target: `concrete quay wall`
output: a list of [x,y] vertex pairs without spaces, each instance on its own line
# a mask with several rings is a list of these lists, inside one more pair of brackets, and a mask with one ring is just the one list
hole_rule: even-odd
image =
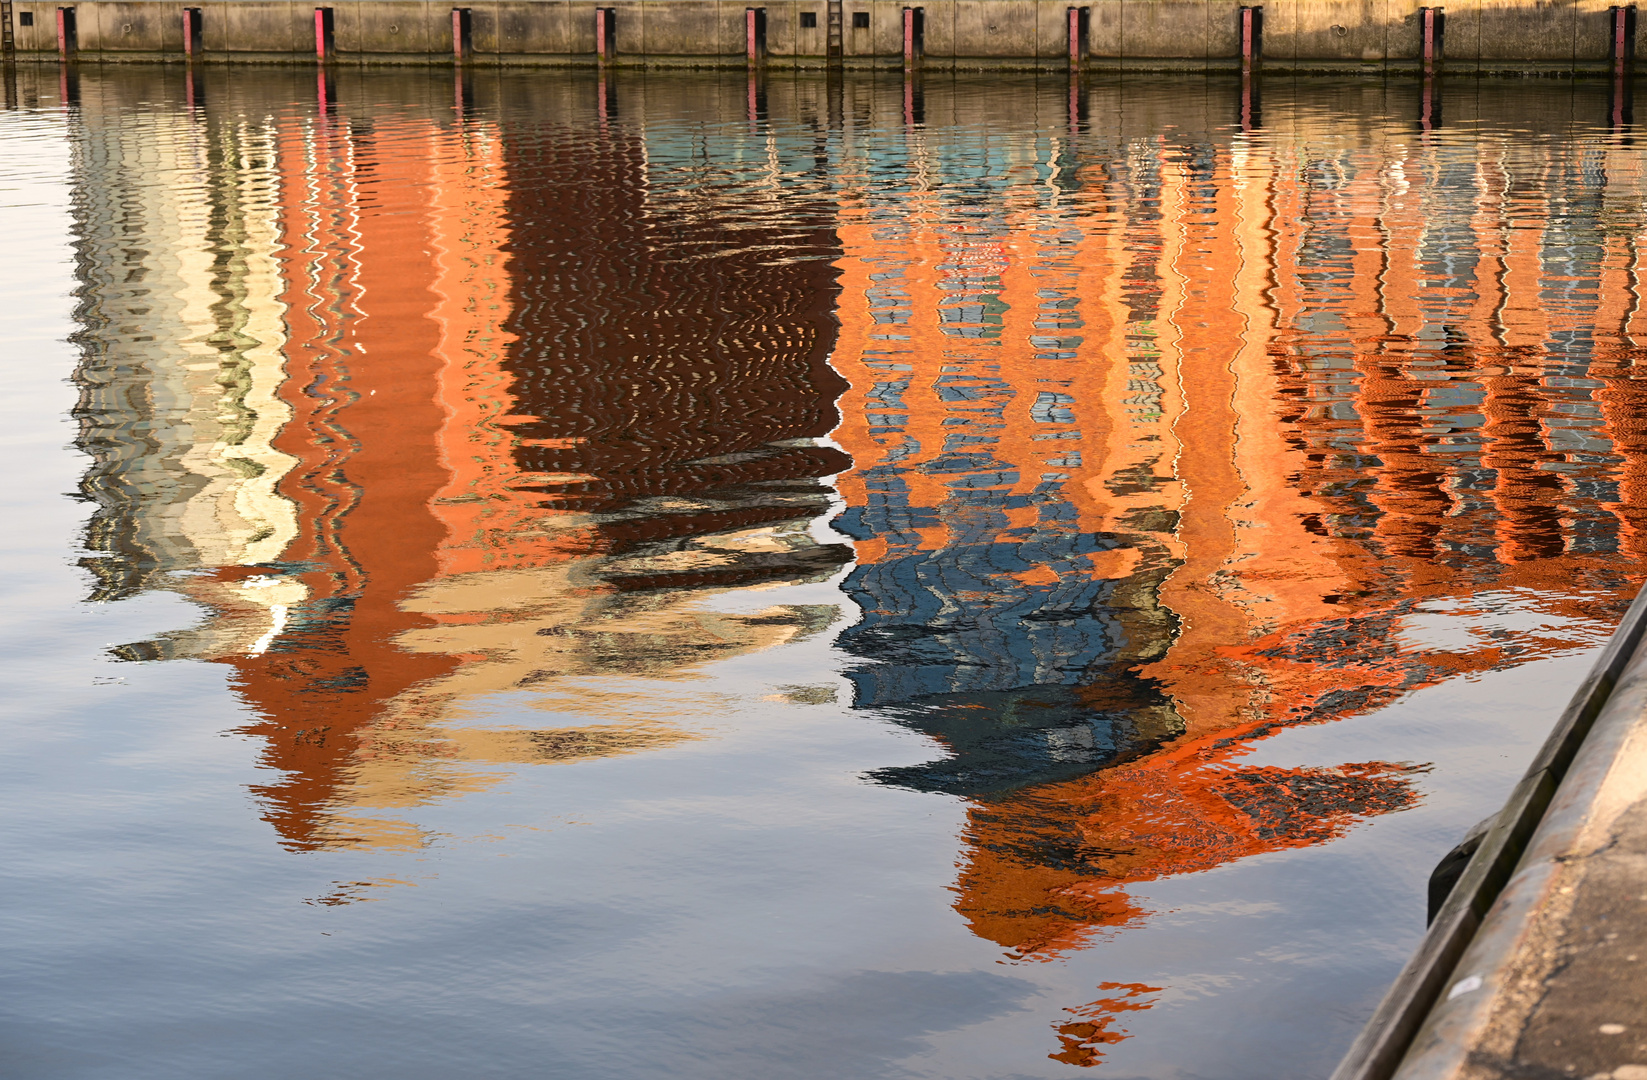
[[[599,62],[597,24],[605,10],[610,41],[606,63],[621,66],[713,67],[746,64],[750,8],[761,12],[763,35],[758,62],[770,67],[901,66],[905,61],[905,1],[895,0],[493,0],[465,4],[462,23],[453,19],[454,3],[413,0],[331,0],[328,61],[336,63],[452,62],[456,58],[454,35],[466,32],[464,63],[588,65]],[[1202,71],[1241,67],[1243,6],[1230,0],[1103,0],[1078,6],[1065,0],[922,0],[918,63],[927,68],[1062,68],[1070,65],[1071,9],[1079,11],[1080,67]],[[83,61],[191,60],[201,62],[317,60],[316,3],[297,0],[82,0],[71,5],[25,0],[13,3],[19,56],[53,59],[65,51]],[[1627,54],[1646,44],[1647,20],[1620,17],[1606,0],[1529,0],[1519,3],[1452,0],[1441,7],[1434,59],[1448,70],[1553,74],[1608,70],[1619,53],[1619,30],[1628,26]],[[1284,0],[1262,4],[1257,36],[1258,61],[1267,69],[1341,71],[1421,65],[1426,6],[1419,0]],[[68,11],[68,41],[60,31],[60,11]],[[186,51],[186,25],[195,29]],[[832,26],[840,39],[831,51]]]

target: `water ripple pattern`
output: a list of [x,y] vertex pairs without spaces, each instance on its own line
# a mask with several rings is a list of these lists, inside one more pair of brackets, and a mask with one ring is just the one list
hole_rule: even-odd
[[894,76],[35,66],[10,69],[0,127],[0,274],[32,297],[35,254],[71,279],[36,310],[7,312],[17,461],[7,621],[13,723],[6,925],[17,959],[0,999],[21,1077],[413,1076],[720,1077],[1306,1077],[1326,1074],[1420,933],[1428,868],[1501,798],[1641,582],[1647,547],[1647,396],[1642,389],[1643,159],[1605,87],[1304,82],[1255,88],[1231,82]]

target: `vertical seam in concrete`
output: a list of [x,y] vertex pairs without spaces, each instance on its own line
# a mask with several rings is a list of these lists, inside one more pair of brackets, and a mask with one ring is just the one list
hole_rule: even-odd
[[1571,48],[1569,63],[1571,69],[1576,71],[1578,26],[1578,0],[1569,0],[1572,6],[1571,19],[1572,23]]

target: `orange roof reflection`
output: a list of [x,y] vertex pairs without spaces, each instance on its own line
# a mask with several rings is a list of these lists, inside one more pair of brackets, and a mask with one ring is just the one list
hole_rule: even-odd
[[[1536,239],[1493,232],[1491,199],[1464,208],[1479,254],[1463,281],[1437,282],[1436,244],[1457,256],[1457,235],[1427,235],[1438,206],[1458,204],[1434,158],[1405,161],[1406,209],[1385,207],[1385,177],[1371,166],[1328,186],[1309,182],[1300,145],[1282,137],[1206,146],[1134,141],[1122,156],[1056,160],[1057,173],[1083,177],[1043,200],[954,201],[918,131],[903,146],[915,184],[906,192],[851,201],[842,208],[842,339],[837,362],[852,382],[836,437],[858,464],[841,482],[860,562],[847,585],[866,615],[842,640],[857,655],[858,702],[934,736],[953,756],[879,779],[971,798],[956,910],[1018,961],[1051,958],[1143,918],[1125,887],[1343,835],[1356,821],[1412,805],[1414,763],[1370,762],[1292,769],[1238,765],[1253,742],[1292,724],[1353,717],[1425,685],[1595,643],[1640,578],[1616,556],[1638,533],[1619,501],[1604,519],[1560,470],[1642,482],[1632,426],[1594,429],[1619,452],[1594,463],[1555,442],[1562,388],[1547,377],[1549,341],[1577,327],[1608,339],[1582,307],[1544,316]],[[1058,1061],[1093,1066],[1154,989],[1133,987],[1078,1008],[1057,1027]],[[1459,622],[1499,601],[1540,615],[1549,629],[1515,636],[1471,632],[1443,646],[1408,633],[1438,611]],[[1604,351],[1584,374],[1598,381],[1609,421],[1640,406]],[[1499,358],[1517,335],[1532,352],[1506,366]],[[1492,191],[1489,151],[1471,163]],[[1602,311],[1628,307],[1621,292],[1604,298]]]

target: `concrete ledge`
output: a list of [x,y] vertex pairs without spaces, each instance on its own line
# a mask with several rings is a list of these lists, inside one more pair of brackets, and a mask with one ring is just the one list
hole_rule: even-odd
[[[1647,594],[1645,590],[1636,600],[1502,810],[1428,930],[1422,942],[1333,1076],[1333,1080],[1387,1080],[1391,1077],[1496,1076],[1500,1073],[1445,1072],[1469,1057],[1499,995],[1489,987],[1509,985],[1502,974],[1527,939],[1529,920],[1544,915],[1555,862],[1573,852],[1572,815],[1595,803],[1601,780],[1617,757],[1622,735],[1639,729],[1647,734]],[[1635,891],[1647,891],[1647,877]]]
[[1449,988],[1427,1018],[1395,1075],[1398,1080],[1443,1080],[1553,1075],[1647,1080],[1647,650],[1639,648],[1566,774],[1524,857],[1450,977]]

